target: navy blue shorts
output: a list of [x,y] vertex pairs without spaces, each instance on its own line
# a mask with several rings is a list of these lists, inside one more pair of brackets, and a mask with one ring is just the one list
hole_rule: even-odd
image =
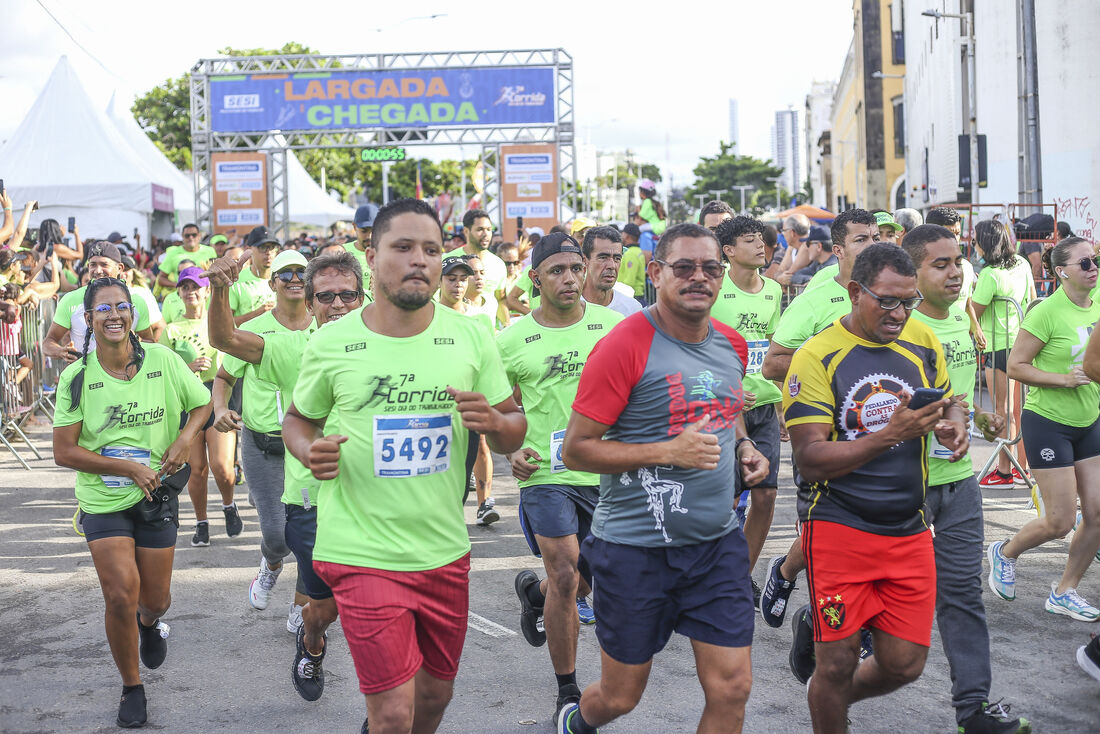
[[302,505],[284,504],[286,516],[285,541],[297,560],[299,577],[307,595],[312,599],[324,599],[333,597],[332,589],[314,572],[312,556],[316,538],[317,524],[317,507],[306,510]]
[[1034,469],[1048,469],[1069,467],[1080,461],[1100,455],[1100,419],[1089,426],[1081,427],[1067,426],[1056,422],[1025,408],[1021,413],[1021,427],[1025,442],[1025,450],[1029,465]]
[[128,537],[134,540],[135,547],[155,549],[174,547],[177,539],[177,526],[172,522],[148,522],[141,516],[141,501],[128,508],[117,512],[94,514],[81,510],[78,519],[85,536],[86,543],[109,537]]
[[577,535],[579,543],[589,535],[593,514],[599,499],[599,487],[592,485],[577,486],[563,485],[533,485],[521,488],[520,509],[521,527],[534,556],[542,556],[534,535],[552,538]]
[[621,663],[634,665],[646,663],[666,645],[674,631],[700,642],[727,647],[749,647],[752,641],[755,614],[749,572],[747,544],[742,530],[734,529],[721,538],[694,545],[658,548],[630,546],[608,542],[591,535],[582,545],[582,557],[591,569],[597,637],[604,652]]

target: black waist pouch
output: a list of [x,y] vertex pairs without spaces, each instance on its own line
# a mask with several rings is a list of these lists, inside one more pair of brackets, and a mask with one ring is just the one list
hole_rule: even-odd
[[249,430],[254,443],[259,450],[266,455],[271,455],[282,456],[285,452],[285,446],[280,434],[272,434],[262,433]]
[[143,520],[150,523],[158,523],[173,522],[177,529],[179,525],[179,495],[187,484],[191,471],[190,466],[186,464],[174,473],[164,478],[159,486],[152,493],[152,500],[144,499],[139,504]]

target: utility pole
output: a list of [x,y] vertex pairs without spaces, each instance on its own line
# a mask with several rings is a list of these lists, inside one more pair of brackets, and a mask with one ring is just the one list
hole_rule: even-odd
[[1021,60],[1018,70],[1018,87],[1020,94],[1019,106],[1020,110],[1019,129],[1021,163],[1019,180],[1020,202],[1041,205],[1043,197],[1040,133],[1040,119],[1038,91],[1035,4],[1034,0],[1019,0],[1017,6],[1018,50]]
[[745,194],[746,190],[751,190],[756,187],[752,185],[736,185],[730,187],[740,191],[740,199],[741,203],[740,208],[740,214],[745,214],[746,210],[745,205]]
[[979,165],[976,96],[976,50],[974,20],[973,11],[962,14],[943,13],[935,10],[926,10],[920,14],[936,19],[958,19],[964,21],[967,38],[967,73],[968,95],[967,99],[968,115],[968,131],[970,154],[970,172],[971,204],[979,204]]

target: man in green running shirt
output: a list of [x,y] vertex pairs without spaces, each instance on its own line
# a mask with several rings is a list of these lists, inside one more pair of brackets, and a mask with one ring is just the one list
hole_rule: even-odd
[[[547,642],[558,686],[556,713],[569,702],[579,702],[581,691],[576,682],[576,653],[579,625],[575,599],[586,596],[589,590],[577,570],[581,542],[587,537],[599,495],[599,475],[566,469],[561,455],[565,431],[583,367],[594,345],[623,318],[616,312],[580,298],[585,269],[582,247],[571,236],[555,232],[539,240],[532,253],[532,277],[542,292],[541,306],[496,337],[507,375],[524,407],[528,428],[523,447],[510,456],[513,474],[519,482],[521,524],[533,553],[542,556],[546,578],[540,581],[533,571],[523,570],[514,581],[521,604],[521,628],[526,640],[535,647]],[[545,633],[537,629],[538,616],[544,617]]]
[[280,249],[280,242],[268,233],[266,229],[258,227],[250,233],[244,245],[244,249],[250,249],[252,253],[249,262],[229,291],[230,305],[234,315],[234,322],[238,326],[271,310],[275,304],[275,295],[269,281],[272,277],[272,264]]

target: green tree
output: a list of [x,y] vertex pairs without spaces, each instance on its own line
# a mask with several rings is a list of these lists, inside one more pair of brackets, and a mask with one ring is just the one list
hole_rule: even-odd
[[[775,167],[770,160],[766,161],[749,156],[738,155],[732,152],[733,145],[722,141],[719,154],[712,157],[702,157],[693,172],[696,178],[694,183],[686,194],[694,209],[697,205],[697,196],[704,195],[709,199],[711,190],[728,190],[723,199],[739,206],[740,196],[732,186],[752,185],[754,189],[750,192],[752,209],[756,214],[775,202],[775,184],[766,179],[777,177],[782,173],[782,169]],[[751,201],[747,195],[746,204]]]

